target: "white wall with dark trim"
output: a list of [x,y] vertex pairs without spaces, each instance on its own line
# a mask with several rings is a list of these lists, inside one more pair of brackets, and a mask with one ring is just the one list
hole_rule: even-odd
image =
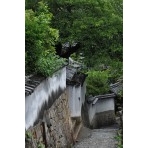
[[[61,90],[63,90],[63,92],[66,88],[66,67],[65,67],[54,73],[52,77],[49,77],[44,80],[37,86],[32,94],[28,96],[26,96],[25,101],[25,128],[27,129],[31,126],[33,126],[35,122],[39,117],[40,112],[44,106],[52,105],[52,104],[55,100],[56,99],[61,95]],[[56,97],[53,96],[56,95]]]

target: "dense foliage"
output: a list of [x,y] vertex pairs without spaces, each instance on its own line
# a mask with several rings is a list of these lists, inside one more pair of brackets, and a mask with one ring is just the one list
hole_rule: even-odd
[[29,9],[25,10],[25,62],[26,74],[35,73],[36,73],[47,76],[57,69],[63,64],[63,60],[56,56],[55,51],[55,43],[57,40],[59,36],[59,34],[58,30],[52,28],[50,22],[51,24],[52,15],[49,11],[48,8],[49,7],[42,2],[39,2],[37,8],[36,6],[36,11],[34,11],[31,9]]
[[51,8],[51,12],[53,13],[54,17],[53,21],[52,19],[52,24],[59,30],[60,34],[60,39],[64,42],[69,41],[73,42],[74,41],[79,41],[82,45],[81,53],[82,51],[83,53],[86,58],[85,62],[89,67],[93,67],[95,60],[103,55],[108,55],[112,58],[117,58],[121,60],[122,60],[122,9],[122,4],[121,0],[120,1],[114,0],[69,0],[71,1],[63,0],[48,0]]
[[[59,30],[59,39],[58,39],[61,43],[70,42],[70,43],[77,42],[81,42],[81,47],[76,55],[82,54],[84,58],[82,62],[86,65],[88,73],[89,74],[87,79],[88,85],[88,92],[94,95],[108,92],[107,84],[108,85],[115,82],[122,77],[123,61],[123,27],[123,9],[122,0],[42,0],[47,3],[51,13],[50,13],[48,8],[48,16],[49,21],[48,28],[45,24],[45,29],[44,31],[49,29],[51,25],[55,28]],[[44,47],[50,46],[50,49],[52,49],[54,44],[58,37],[57,30],[53,30],[53,34],[49,37],[42,36],[39,40],[45,45]],[[52,64],[55,62],[51,62],[50,58],[38,58],[39,52],[41,51],[36,51],[35,58],[39,59],[41,60],[37,60],[38,66],[39,71],[47,71],[46,65]],[[26,8],[34,10],[34,14],[37,19],[42,12],[38,10],[37,2],[41,0],[26,0]],[[48,39],[49,43],[52,37],[52,44],[44,44],[44,39]],[[31,45],[36,46],[41,46],[41,43],[37,41],[34,45],[30,42]],[[43,22],[39,24],[44,24],[44,20]],[[33,37],[30,41],[34,38],[37,38],[33,36]],[[46,17],[47,13],[44,13]],[[46,51],[44,48],[42,51]],[[53,14],[53,19],[51,14]],[[37,67],[36,65],[32,67]],[[57,57],[54,59],[58,59]],[[47,12],[47,6],[46,9]],[[38,14],[35,13],[38,12]]]
[[86,73],[88,74],[87,81],[87,85],[88,83],[87,88],[87,94],[95,95],[98,94],[102,94],[109,93],[109,89],[108,80],[109,75],[108,71],[90,71]]
[[[88,87],[87,91],[92,94],[96,94],[103,93],[107,93],[106,88],[107,84],[116,82],[122,75],[122,55],[123,57],[122,50],[123,46],[122,45],[123,40],[122,9],[122,0],[68,0],[70,1],[64,0],[45,0],[49,2],[48,3],[54,16],[52,22],[53,26],[59,30],[61,42],[71,41],[69,42],[79,41],[83,47],[78,51],[83,54],[84,58],[84,62],[87,67],[89,72],[89,76],[87,81]],[[103,74],[99,75],[101,73],[108,73],[108,76],[106,78],[106,82],[104,82],[104,78]],[[93,74],[94,70],[98,74],[99,80]],[[98,82],[104,87],[101,91],[101,88],[97,86]]]

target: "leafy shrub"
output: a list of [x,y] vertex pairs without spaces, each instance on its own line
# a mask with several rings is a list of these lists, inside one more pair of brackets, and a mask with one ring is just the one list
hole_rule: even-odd
[[53,73],[54,72],[61,67],[62,67],[63,64],[64,66],[64,60],[53,54],[49,54],[48,56],[42,56],[37,62],[37,69],[38,73],[43,75],[46,76],[52,75]]
[[25,138],[27,139],[31,139],[32,137],[32,133],[28,131],[26,131],[25,134]]
[[117,144],[117,148],[123,148],[123,134],[122,129],[120,132],[120,129],[117,133],[117,136],[115,136],[115,140],[116,139],[118,143]]
[[109,76],[108,74],[109,83],[116,83],[118,79],[122,78],[123,76],[123,62],[118,59],[111,59],[109,56],[105,55],[103,56],[102,56],[98,58],[96,57],[93,66],[94,64],[94,66],[90,68],[97,71],[101,71],[108,70],[108,72]]
[[117,82],[117,80],[122,78],[123,76],[123,62],[122,62],[118,60],[112,60],[111,65],[109,71],[110,69],[110,76],[109,80],[112,84],[113,83]]
[[109,88],[108,79],[109,75],[107,70],[105,71],[91,71],[87,72],[88,76],[86,80],[87,82],[87,92],[90,96],[90,94],[92,95],[96,95],[105,94],[109,92]]
[[54,47],[57,40],[58,40],[59,34],[58,30],[55,29],[50,26],[51,18],[52,20],[52,15],[49,11],[47,5],[42,2],[39,2],[36,11],[30,10],[32,9],[26,10],[25,11],[25,62],[26,74],[38,73],[46,76],[51,74],[51,72],[56,70],[63,62],[63,60],[61,59],[59,59],[59,57],[55,55],[55,47]]
[[37,145],[37,148],[45,148],[45,145],[41,142],[39,141]]

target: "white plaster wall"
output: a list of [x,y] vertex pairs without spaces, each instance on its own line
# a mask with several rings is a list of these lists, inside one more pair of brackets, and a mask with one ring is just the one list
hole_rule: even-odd
[[95,105],[89,104],[88,105],[88,113],[89,119],[89,123],[91,123],[91,122],[94,117],[96,113],[96,107],[97,107],[95,103]]
[[81,108],[82,104],[81,95],[81,86],[77,86],[79,87],[69,85],[67,88],[68,92],[68,99],[70,111],[71,117],[80,117],[81,115]]
[[63,89],[63,91],[66,87],[66,67],[63,68],[55,73],[52,77],[49,77],[45,80],[37,87],[35,89],[33,93],[25,98],[25,128],[28,129],[31,125],[32,127],[37,118],[40,110],[41,110],[42,105],[46,102],[51,101],[49,100],[48,100],[50,96],[51,97],[52,92],[58,92],[59,88]]
[[114,110],[115,109],[114,102],[114,98],[108,98],[110,99],[106,99],[98,100],[96,104],[92,105],[93,104],[88,104],[88,108],[87,106],[88,109],[89,121],[90,122],[90,124],[93,119],[96,113],[99,113],[111,110]]
[[111,98],[107,99],[99,100],[96,104],[97,108],[96,106],[96,113],[104,112],[105,111],[114,110],[115,109],[114,102],[114,98]]
[[85,100],[86,88],[86,82],[84,82],[82,87],[81,88],[81,96],[82,104],[84,104]]

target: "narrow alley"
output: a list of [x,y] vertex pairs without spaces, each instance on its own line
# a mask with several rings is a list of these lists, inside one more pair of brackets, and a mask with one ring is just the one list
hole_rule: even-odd
[[110,127],[109,127],[98,129],[91,129],[84,127],[83,126],[78,137],[76,143],[73,148],[116,148],[116,146],[117,142],[115,138],[118,128],[114,126]]

